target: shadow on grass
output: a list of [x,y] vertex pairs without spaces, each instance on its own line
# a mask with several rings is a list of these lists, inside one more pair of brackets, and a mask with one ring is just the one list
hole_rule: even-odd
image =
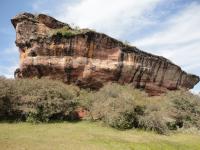
[[78,123],[84,120],[81,119],[73,120],[64,120],[66,119],[62,120],[55,120],[57,119],[53,120],[50,120],[46,122],[39,121],[33,122],[29,122],[24,119],[12,119],[8,118],[10,119],[0,119],[0,123],[8,123],[12,124],[17,123],[25,123],[40,124],[44,124],[59,123],[65,123],[66,122],[74,124]]

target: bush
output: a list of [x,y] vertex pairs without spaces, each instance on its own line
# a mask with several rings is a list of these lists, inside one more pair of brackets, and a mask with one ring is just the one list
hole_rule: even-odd
[[171,92],[168,96],[169,101],[171,101],[171,105],[169,105],[170,110],[170,116],[175,119],[175,126],[178,128],[188,128],[195,127],[199,129],[200,129],[200,98],[187,91],[180,91],[176,92]]
[[140,92],[136,90],[133,92],[133,91],[132,87],[128,86],[121,86],[117,84],[110,84],[112,83],[105,85],[104,87],[94,94],[94,93],[87,95],[87,97],[89,104],[88,104],[90,112],[90,116],[92,120],[100,120],[112,127],[120,129],[128,129],[132,128],[136,126],[137,118],[137,114],[142,113],[138,111],[137,110],[137,103],[136,105],[137,100],[134,99],[138,96],[133,97],[135,92],[136,96],[139,92],[141,96],[146,94]]
[[63,31],[58,31],[56,34],[57,36],[62,37],[67,37],[65,38],[73,36],[75,34],[71,31],[65,31],[61,32]]
[[86,110],[88,115],[87,118],[93,121],[101,121],[114,128],[121,129],[126,129],[137,128],[154,131],[161,134],[165,134],[171,130],[195,128],[200,129],[200,97],[194,95],[189,92],[183,90],[172,92],[156,97],[148,97],[147,94],[139,90],[133,89],[131,85],[121,85],[114,83],[107,84],[98,91],[91,91],[87,89],[80,89],[77,87],[71,85],[67,85],[58,81],[54,81],[46,79],[31,79],[13,80],[0,77],[0,119],[23,120],[36,123],[41,122],[47,122],[53,120],[72,120],[77,119],[77,108],[81,108],[80,110]]
[[11,83],[12,85],[12,80],[7,80],[6,78],[2,77],[0,77],[0,90],[1,88],[0,93],[0,118],[4,118],[11,110],[11,103],[10,98],[12,94],[12,90]]
[[162,115],[162,114],[159,113],[161,112],[151,112],[149,113],[139,117],[138,124],[138,128],[142,128],[142,129],[154,131],[161,134],[166,134],[168,132],[168,128],[167,124]]
[[163,118],[160,116],[154,115],[157,113],[153,110],[150,110],[154,107],[149,107],[148,97],[145,93],[135,89],[135,91],[130,85],[126,85],[122,86],[117,84],[109,84],[107,85],[106,85],[95,94],[92,94],[94,100],[90,106],[91,116],[92,120],[100,120],[112,127],[120,129],[142,128],[146,130],[151,130],[155,131],[159,133],[163,133],[167,132],[167,128]]
[[188,92],[182,91],[170,92],[164,95],[156,97],[148,97],[145,93],[138,90],[132,88],[131,85],[127,85],[111,84],[112,83],[106,85],[97,92],[84,92],[84,94],[81,94],[81,98],[84,103],[82,103],[90,112],[90,119],[94,121],[98,121],[99,120],[112,127],[120,129],[140,128],[142,129],[155,131],[161,134],[165,134],[171,130],[175,130],[179,128],[199,127],[200,113],[199,115],[200,103],[200,99],[192,94]]
[[72,111],[74,111],[78,104],[77,97],[79,89],[75,87],[68,85],[68,86],[60,82],[56,81],[52,81],[45,79],[35,79],[11,80],[1,79],[0,87],[4,87],[0,94],[1,114],[1,119],[17,119],[30,121],[31,120],[37,122],[47,122],[52,119],[68,119]]
[[91,30],[87,29],[80,29],[77,27],[73,29],[71,29],[66,26],[64,27],[59,29],[55,29],[50,32],[49,35],[52,36],[56,36],[54,35],[61,37],[65,37],[66,38],[70,37],[74,35],[79,35],[77,34],[85,33]]
[[75,35],[82,34],[89,32],[95,32],[94,30],[88,29],[81,29],[77,26],[72,29],[71,30],[68,26],[64,26],[64,27],[58,29],[54,29],[49,32],[49,36],[51,37],[52,36],[56,36],[60,38],[63,37],[68,38]]

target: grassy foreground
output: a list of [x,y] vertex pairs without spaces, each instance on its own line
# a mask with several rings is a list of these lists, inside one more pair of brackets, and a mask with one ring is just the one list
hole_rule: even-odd
[[5,150],[64,150],[128,150],[200,150],[200,135],[188,134],[175,134],[167,136],[156,134],[152,132],[148,132],[136,130],[131,130],[121,131],[107,127],[104,127],[98,123],[81,122],[73,123],[65,122],[63,123],[35,124],[23,123],[0,123],[0,149]]

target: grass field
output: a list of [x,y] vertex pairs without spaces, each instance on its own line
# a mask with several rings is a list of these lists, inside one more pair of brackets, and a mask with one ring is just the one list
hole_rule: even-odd
[[196,134],[185,134],[181,133],[177,134],[173,134],[168,136],[163,135],[159,135],[152,132],[147,132],[136,130],[119,131],[111,128],[102,126],[101,124],[85,122],[81,122],[73,123],[65,122],[63,123],[37,124],[37,125],[26,123],[0,123],[0,149],[3,150],[200,150],[200,135]]

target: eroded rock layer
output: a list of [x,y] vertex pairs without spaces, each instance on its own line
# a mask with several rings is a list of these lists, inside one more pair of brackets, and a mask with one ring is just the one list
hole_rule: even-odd
[[16,30],[16,44],[19,48],[20,56],[20,68],[15,71],[15,77],[19,78],[46,77],[53,79],[58,79],[68,83],[74,83],[82,87],[87,87],[97,89],[103,86],[104,83],[108,82],[129,83],[133,85],[133,87],[142,88],[152,95],[156,95],[167,90],[175,90],[179,88],[191,89],[200,81],[199,77],[182,71],[180,67],[174,64],[166,58],[150,54],[142,51],[132,46],[126,45],[119,41],[101,33],[86,29],[73,29],[67,24],[60,22],[53,18],[43,14],[35,15],[28,13],[24,13],[18,15],[11,20]]

